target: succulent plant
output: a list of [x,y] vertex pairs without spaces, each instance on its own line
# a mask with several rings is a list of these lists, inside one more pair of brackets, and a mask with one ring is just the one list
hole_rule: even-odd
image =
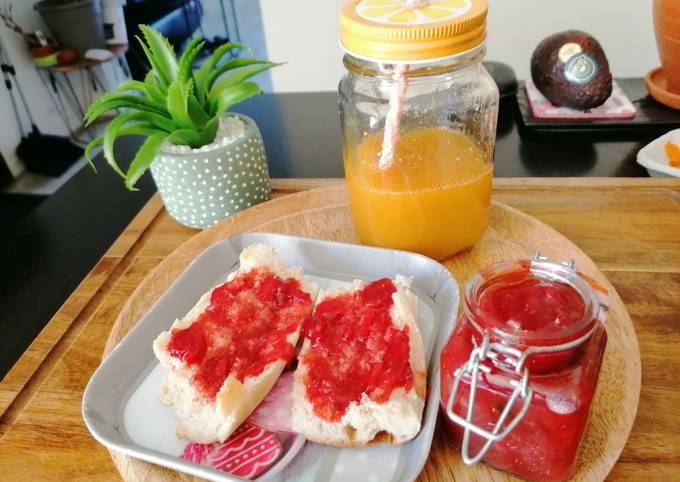
[[[92,168],[91,151],[97,145],[102,144],[106,162],[124,179],[127,189],[135,190],[135,183],[149,167],[166,142],[195,148],[209,144],[214,141],[222,114],[236,104],[263,92],[258,84],[248,79],[279,64],[251,58],[233,58],[221,63],[224,57],[234,49],[246,49],[244,45],[237,43],[227,43],[220,46],[199,68],[194,70],[194,64],[205,42],[198,38],[192,39],[179,59],[167,39],[157,31],[145,25],[139,25],[144,39],[137,37],[148,60],[151,68],[143,81],[132,80],[121,82],[116,92],[104,94],[92,102],[85,116],[85,126],[89,125],[104,113],[116,109],[122,109],[121,113],[112,119],[106,128],[104,134],[91,141],[84,152]],[[127,135],[139,135],[147,137],[125,173],[114,159],[113,148],[116,139]]]

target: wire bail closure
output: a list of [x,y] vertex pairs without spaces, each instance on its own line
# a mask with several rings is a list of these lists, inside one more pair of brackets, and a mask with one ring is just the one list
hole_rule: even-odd
[[[491,342],[487,333],[483,332],[482,344],[473,349],[467,362],[456,371],[446,407],[446,415],[455,423],[464,428],[464,432],[461,447],[461,456],[466,465],[475,464],[483,458],[494,443],[502,440],[519,424],[529,409],[533,396],[533,391],[529,385],[529,370],[524,365],[529,356],[539,353],[548,353],[572,349],[587,341],[595,332],[598,326],[595,322],[592,328],[578,339],[559,345],[543,347],[531,347],[525,350],[519,350],[503,342]],[[472,422],[474,411],[478,380],[481,372],[489,374],[492,368],[484,362],[488,361],[504,371],[512,373],[520,378],[509,381],[513,390],[491,432],[476,425]],[[452,411],[461,380],[467,373],[470,377],[470,384],[467,408],[465,418]],[[470,454],[469,443],[471,432],[487,440],[475,455]],[[537,252],[531,257],[531,262],[547,262],[548,258]],[[559,263],[571,271],[576,272],[576,266],[573,259]],[[515,406],[521,402],[520,409],[511,421],[504,426],[506,420]]]
[[[533,395],[533,390],[528,386],[529,376],[529,370],[523,367],[525,358],[520,351],[502,343],[491,343],[486,332],[481,345],[472,350],[469,360],[456,372],[449,398],[447,402],[446,413],[451,420],[465,428],[461,449],[461,453],[464,463],[468,465],[474,464],[483,458],[493,443],[501,440],[507,436],[523,418],[529,408]],[[486,373],[490,372],[490,368],[486,365],[482,364],[486,359],[497,360],[501,354],[507,355],[503,361],[508,362],[515,360],[515,373],[521,374],[521,379],[511,381],[514,389],[491,433],[477,426],[472,421],[478,379],[480,370]],[[462,377],[468,372],[471,378],[466,417],[461,417],[453,411],[453,405]],[[469,452],[470,431],[486,439],[485,443],[476,455],[471,456]],[[523,399],[521,409],[501,433],[502,426],[518,399]]]

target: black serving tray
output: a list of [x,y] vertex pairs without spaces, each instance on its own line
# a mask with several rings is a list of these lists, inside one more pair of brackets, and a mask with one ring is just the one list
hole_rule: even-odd
[[568,119],[552,120],[538,119],[533,116],[523,84],[517,91],[517,117],[520,135],[528,137],[580,133],[610,137],[629,138],[659,136],[673,129],[680,128],[680,110],[670,108],[659,103],[650,96],[642,78],[617,78],[617,82],[636,108],[636,116],[631,119],[579,120]]

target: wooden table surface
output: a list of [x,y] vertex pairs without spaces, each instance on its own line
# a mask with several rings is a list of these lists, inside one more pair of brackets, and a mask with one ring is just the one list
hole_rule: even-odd
[[[680,180],[669,179],[581,178],[496,179],[493,197],[540,219],[568,237],[596,262],[620,294],[635,324],[642,358],[642,386],[638,415],[628,443],[609,478],[613,480],[680,480]],[[80,407],[84,386],[98,365],[109,331],[125,301],[143,278],[166,256],[196,232],[179,225],[167,215],[157,194],[129,225],[0,383],[0,479],[4,481],[36,480],[103,481],[120,480],[105,448],[92,439],[82,421]],[[335,180],[296,180],[274,180],[274,196],[339,182]]]

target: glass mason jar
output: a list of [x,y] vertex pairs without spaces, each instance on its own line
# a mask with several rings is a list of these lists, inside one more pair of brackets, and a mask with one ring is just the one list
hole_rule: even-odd
[[[484,55],[486,0],[467,0],[393,1],[394,7],[386,6],[390,0],[381,0],[373,7],[374,0],[354,0],[345,5],[342,16],[342,44],[346,52],[343,62],[348,72],[339,85],[344,165],[353,222],[362,243],[418,252],[440,260],[470,246],[482,237],[488,225],[499,93],[495,83],[481,64]],[[399,24],[390,23],[390,15],[404,15],[410,12],[414,17],[399,17]],[[442,20],[441,14],[446,6],[451,6],[451,16]],[[427,22],[427,14],[433,8],[438,19]],[[371,9],[379,9],[382,17],[370,16]]]
[[573,474],[578,452],[587,423],[607,338],[603,324],[606,314],[606,291],[577,272],[572,264],[555,263],[537,255],[531,260],[510,261],[489,266],[470,279],[465,288],[464,311],[441,356],[441,409],[466,464],[474,463],[481,460],[498,469],[535,481],[565,481]]

